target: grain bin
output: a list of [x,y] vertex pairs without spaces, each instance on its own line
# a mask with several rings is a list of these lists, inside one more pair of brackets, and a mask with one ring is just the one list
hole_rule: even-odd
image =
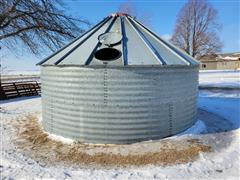
[[110,143],[119,144],[139,142],[144,140],[157,139],[173,135],[182,131],[191,126],[196,122],[197,116],[197,108],[198,62],[171,44],[162,39],[132,17],[126,14],[117,13],[107,17],[81,36],[60,50],[44,60],[37,64],[41,66],[43,128],[48,132],[77,140],[82,142],[99,143]]

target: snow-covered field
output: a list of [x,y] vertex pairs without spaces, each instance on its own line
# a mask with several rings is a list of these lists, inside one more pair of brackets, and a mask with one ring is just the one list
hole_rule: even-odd
[[13,82],[20,81],[40,81],[40,71],[38,70],[34,70],[36,71],[9,71],[1,72],[1,81],[4,82],[10,82],[15,81]]
[[27,71],[12,71],[11,70],[3,72],[3,75],[6,75],[4,76],[9,75],[21,76],[28,75],[40,75],[40,71],[38,70],[37,70],[29,71],[31,70]]
[[201,87],[218,87],[229,88],[233,88],[240,89],[240,70],[202,70],[199,74],[199,82]]
[[[196,161],[185,164],[177,164],[169,166],[149,165],[143,167],[115,168],[77,167],[61,165],[47,165],[36,161],[23,154],[13,145],[12,141],[14,138],[10,124],[15,121],[17,116],[23,116],[30,113],[41,114],[41,97],[25,98],[19,98],[1,102],[1,154],[1,160],[0,167],[1,179],[25,179],[42,178],[65,179],[203,179],[207,178],[216,179],[240,179],[240,145],[239,136],[240,132],[239,128],[240,114],[240,99],[239,90],[223,90],[219,89],[218,91],[205,90],[199,92],[199,120],[194,126],[183,133],[168,139],[173,139],[189,137],[195,137],[213,146],[214,151],[210,153],[201,153],[199,157]],[[200,85],[221,86],[239,86],[239,72],[231,72],[208,72],[200,73]]]

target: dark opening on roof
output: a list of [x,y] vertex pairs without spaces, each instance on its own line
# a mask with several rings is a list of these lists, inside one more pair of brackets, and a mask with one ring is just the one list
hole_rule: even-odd
[[101,49],[97,51],[96,50],[95,57],[96,59],[104,61],[110,61],[115,60],[121,57],[122,53],[118,50],[114,48],[103,48]]

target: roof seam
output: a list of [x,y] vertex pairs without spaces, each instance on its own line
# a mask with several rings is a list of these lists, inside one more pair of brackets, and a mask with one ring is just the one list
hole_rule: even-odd
[[[87,59],[85,63],[85,65],[89,65],[92,60],[95,53],[98,48],[101,44],[99,41],[98,42],[91,53]],[[117,18],[117,16],[112,17],[110,18],[114,18],[113,19],[110,24],[107,28],[104,33],[106,33],[110,31],[113,25]],[[110,20],[109,18],[108,22]]]
[[144,43],[149,49],[152,53],[154,57],[158,60],[158,64],[159,62],[162,66],[163,64],[164,60],[163,62],[160,58],[160,55],[155,52],[157,50],[153,49],[153,47],[150,42],[149,43],[145,37],[144,39],[144,36],[139,31],[135,25],[134,27],[134,24],[130,21],[132,20],[127,17],[127,19],[129,23],[137,33]]
[[153,44],[152,46],[152,44],[145,36],[139,29],[132,21],[130,17],[129,20],[130,20],[132,24],[137,30],[141,35],[146,42],[150,47],[157,57],[161,63],[161,64],[166,65],[166,62],[163,58],[158,52],[154,46]]
[[92,32],[84,39],[80,42],[73,48],[69,51],[62,57],[57,61],[54,63],[56,65],[60,63],[62,61],[74,51],[86,41],[97,31],[105,24],[106,24],[106,22],[112,17],[109,17],[105,19],[102,24],[97,27],[97,28],[92,31],[94,32]]
[[57,51],[49,56],[38,63],[35,65],[41,65],[47,61],[51,58],[59,53],[74,43],[85,35],[98,26],[102,23],[108,18],[110,17],[107,17],[105,18],[94,26],[87,31],[86,31],[74,40],[68,44]]
[[155,38],[163,45],[166,47],[175,54],[179,57],[186,63],[189,65],[193,63],[191,62],[187,59],[180,54],[182,53],[179,53],[174,47],[174,49],[172,48],[165,42],[159,37],[154,33],[142,24],[139,22],[133,19],[131,19],[144,29],[148,31],[150,35],[151,35]]
[[120,17],[121,23],[121,27],[122,39],[122,43],[123,57],[124,66],[129,64],[128,63],[127,49],[126,34],[125,29],[124,18],[122,17]]

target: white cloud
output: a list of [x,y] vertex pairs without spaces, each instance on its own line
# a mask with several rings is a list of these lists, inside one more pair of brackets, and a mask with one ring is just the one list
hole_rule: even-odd
[[162,35],[161,38],[167,41],[169,41],[171,39],[172,35],[170,34],[164,34],[166,35]]

